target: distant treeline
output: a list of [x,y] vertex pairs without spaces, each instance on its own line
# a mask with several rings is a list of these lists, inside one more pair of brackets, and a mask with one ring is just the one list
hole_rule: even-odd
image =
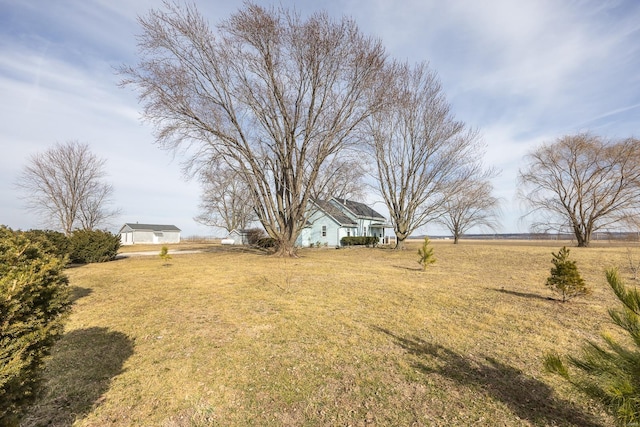
[[[503,234],[497,233],[489,234],[465,234],[460,238],[464,239],[491,240],[571,240],[575,239],[575,235],[568,233],[507,233]],[[592,240],[599,241],[640,241],[640,232],[597,232],[592,235]],[[432,239],[452,239],[452,236],[441,235],[443,236],[428,236]],[[425,236],[411,236],[412,239],[423,239]]]

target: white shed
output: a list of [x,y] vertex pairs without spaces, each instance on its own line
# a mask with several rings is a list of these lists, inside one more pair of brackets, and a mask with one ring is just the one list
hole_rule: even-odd
[[226,240],[232,240],[234,245],[249,245],[248,235],[249,229],[233,229],[229,234]]
[[119,232],[122,245],[143,244],[156,244],[179,243],[181,230],[174,225],[147,224],[129,223],[125,223]]

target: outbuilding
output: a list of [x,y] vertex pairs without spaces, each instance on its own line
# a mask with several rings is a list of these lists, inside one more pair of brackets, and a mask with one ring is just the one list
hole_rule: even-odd
[[249,229],[235,229],[230,232],[228,236],[225,240],[226,244],[243,245],[249,245],[249,240],[248,236],[249,234]]
[[158,244],[179,243],[181,230],[174,225],[149,224],[129,223],[125,223],[119,232],[122,245],[143,244]]

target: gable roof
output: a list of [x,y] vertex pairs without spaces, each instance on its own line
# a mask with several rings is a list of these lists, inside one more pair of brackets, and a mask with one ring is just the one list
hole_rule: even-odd
[[129,227],[132,231],[152,231],[156,232],[171,231],[182,231],[174,225],[149,224],[129,223],[125,223],[123,227],[121,228],[120,233],[125,227]]
[[314,203],[326,214],[335,220],[339,225],[344,226],[351,226],[356,227],[357,225],[353,220],[339,209],[333,204],[326,200],[314,200]]
[[245,236],[249,233],[250,229],[234,229],[229,232],[229,235],[234,234],[241,235],[245,235]]
[[377,219],[385,221],[386,219],[385,217],[371,208],[365,204],[351,200],[334,198],[331,199],[351,212],[357,217],[362,217],[366,218]]

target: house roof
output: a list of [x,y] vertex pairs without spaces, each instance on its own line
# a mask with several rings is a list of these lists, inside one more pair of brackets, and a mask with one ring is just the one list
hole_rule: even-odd
[[334,197],[332,200],[343,206],[354,214],[358,217],[362,217],[376,219],[380,219],[386,221],[385,217],[371,208],[365,204],[358,202],[350,200],[344,199],[339,199]]
[[133,230],[144,231],[152,231],[156,232],[171,231],[182,231],[174,225],[149,224],[129,223],[125,223],[123,227],[119,230],[122,231],[126,226]]
[[342,226],[357,226],[357,224],[350,218],[339,209],[327,200],[314,200],[314,202],[318,207]]

